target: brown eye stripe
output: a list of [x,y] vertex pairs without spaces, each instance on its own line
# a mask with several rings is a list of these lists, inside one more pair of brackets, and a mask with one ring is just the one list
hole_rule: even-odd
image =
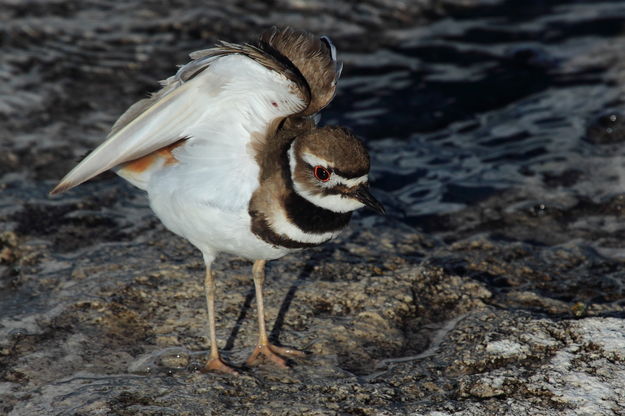
[[348,194],[354,191],[356,187],[350,187],[343,185],[339,184],[329,188],[324,188],[323,193],[330,195],[335,195]]

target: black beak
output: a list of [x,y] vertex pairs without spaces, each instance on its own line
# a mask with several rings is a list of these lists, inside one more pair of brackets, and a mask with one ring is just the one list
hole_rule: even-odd
[[354,193],[354,197],[361,202],[373,210],[377,213],[381,215],[385,215],[385,210],[381,203],[376,200],[371,193],[367,185],[360,185]]

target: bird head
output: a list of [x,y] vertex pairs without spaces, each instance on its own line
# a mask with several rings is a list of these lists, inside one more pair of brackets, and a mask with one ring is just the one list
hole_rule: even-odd
[[384,214],[384,208],[373,196],[369,190],[368,175],[370,167],[370,161],[368,153],[361,141],[345,129],[338,127],[325,127],[316,129],[296,138],[291,144],[288,154],[291,178],[295,192],[315,205],[334,212],[341,213],[349,212],[362,207],[367,206],[380,214]]

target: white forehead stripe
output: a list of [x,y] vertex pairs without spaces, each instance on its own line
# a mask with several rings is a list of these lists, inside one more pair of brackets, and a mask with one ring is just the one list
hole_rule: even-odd
[[320,165],[325,167],[329,166],[330,163],[326,160],[318,157],[312,154],[305,152],[302,155],[302,159],[307,163],[313,166],[315,166]]

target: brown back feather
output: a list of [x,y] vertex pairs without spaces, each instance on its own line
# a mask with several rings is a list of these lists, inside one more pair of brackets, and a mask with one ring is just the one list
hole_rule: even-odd
[[300,115],[311,115],[325,107],[333,98],[336,90],[337,64],[333,59],[327,45],[318,38],[309,33],[288,27],[280,28],[275,27],[262,33],[259,40],[260,45],[266,44],[283,56],[297,68],[310,87],[311,101],[307,108]]

